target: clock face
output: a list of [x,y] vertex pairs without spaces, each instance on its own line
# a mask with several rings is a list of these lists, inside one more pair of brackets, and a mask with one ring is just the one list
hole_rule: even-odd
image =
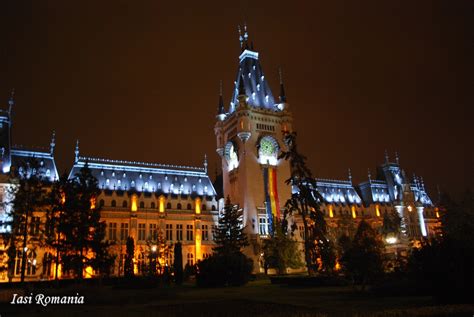
[[273,142],[268,138],[263,138],[260,143],[260,152],[262,155],[269,156],[273,156],[275,155],[277,150]]

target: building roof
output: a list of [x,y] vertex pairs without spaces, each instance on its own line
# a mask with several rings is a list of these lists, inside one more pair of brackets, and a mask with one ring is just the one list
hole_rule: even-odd
[[44,175],[51,182],[58,179],[58,174],[54,158],[54,156],[51,151],[49,151],[38,149],[31,150],[17,147],[18,148],[12,148],[11,152],[12,166],[18,168],[25,164],[28,158],[35,158],[43,169]]
[[205,167],[194,167],[130,161],[115,160],[78,156],[70,173],[70,178],[77,173],[87,163],[92,172],[93,176],[97,178],[100,189],[119,190],[134,190],[141,192],[206,196],[216,196],[216,192],[209,178]]

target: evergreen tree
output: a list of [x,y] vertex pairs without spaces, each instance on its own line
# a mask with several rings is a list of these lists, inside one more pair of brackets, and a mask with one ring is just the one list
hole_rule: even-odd
[[[32,260],[27,257],[34,257],[35,253],[35,247],[42,243],[44,237],[42,227],[39,222],[33,222],[32,218],[35,212],[41,211],[44,207],[46,202],[46,189],[47,183],[45,178],[43,169],[35,158],[29,158],[19,164],[19,168],[11,172],[9,181],[12,185],[7,193],[8,197],[13,198],[5,204],[9,209],[6,221],[2,223],[2,226],[11,229],[2,236],[7,246],[9,276],[12,277],[15,264],[15,258],[19,253],[21,257],[20,282],[24,282],[27,264],[28,261]],[[36,266],[36,264],[31,265]]]
[[134,256],[134,248],[135,248],[134,244],[134,240],[131,236],[127,238],[126,247],[126,252],[125,261],[124,274],[126,278],[129,278],[134,277],[134,266],[133,262]]
[[218,224],[213,233],[216,247],[212,248],[217,255],[228,255],[240,253],[242,248],[249,245],[247,237],[244,231],[242,216],[242,210],[235,205],[232,205],[229,198],[227,198],[223,213],[219,219]]
[[322,261],[322,270],[331,265],[333,256],[329,256],[333,247],[327,236],[327,226],[323,214],[319,208],[323,199],[317,189],[316,182],[306,164],[306,157],[302,155],[298,152],[295,132],[284,132],[284,138],[285,142],[288,147],[288,151],[282,151],[279,157],[289,161],[290,165],[291,177],[285,182],[297,190],[285,204],[284,221],[285,226],[287,223],[287,218],[294,213],[301,215],[304,227],[304,242],[305,260],[309,275],[313,274],[319,269],[318,258]]
[[292,238],[290,236],[288,232],[283,230],[281,223],[277,218],[274,227],[273,234],[274,235],[263,241],[263,254],[265,273],[269,267],[277,269],[278,274],[285,274],[288,267],[295,269],[301,267],[303,264],[301,260],[297,242]]
[[174,260],[173,265],[175,281],[176,284],[181,285],[183,282],[183,267],[182,248],[182,244],[178,241],[174,246]]
[[339,240],[343,247],[344,251],[341,261],[342,266],[346,273],[352,278],[354,283],[362,284],[362,289],[364,289],[366,284],[374,281],[377,276],[382,273],[383,264],[382,261],[382,256],[384,245],[381,238],[373,228],[366,222],[363,219],[359,224],[356,234],[351,242]]
[[104,272],[107,271],[107,265],[111,264],[111,257],[108,253],[108,243],[104,241],[105,233],[105,222],[100,222],[100,207],[97,206],[96,199],[100,193],[97,183],[97,179],[92,175],[91,171],[86,163],[64,189],[65,202],[64,203],[63,218],[59,226],[59,233],[64,236],[64,251],[61,260],[65,271],[72,270],[78,279],[82,279],[85,267],[90,266],[97,270]]

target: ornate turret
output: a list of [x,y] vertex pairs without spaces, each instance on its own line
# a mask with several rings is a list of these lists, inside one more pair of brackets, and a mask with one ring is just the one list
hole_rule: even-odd
[[221,121],[225,119],[225,112],[223,99],[222,86],[222,79],[220,82],[219,96],[219,100],[217,110],[217,118]]
[[75,155],[75,162],[76,164],[79,160],[79,140],[76,140]]
[[50,144],[50,154],[53,155],[54,155],[55,143],[55,132],[53,129],[52,136]]

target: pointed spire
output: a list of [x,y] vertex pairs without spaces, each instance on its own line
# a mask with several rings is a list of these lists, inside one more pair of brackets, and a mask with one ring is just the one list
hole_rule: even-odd
[[239,24],[238,27],[239,40],[241,48],[243,49],[243,39],[241,31],[241,28]]
[[225,114],[223,98],[222,91],[222,80],[220,81],[219,94],[219,100],[217,113],[218,115],[222,115]]
[[279,68],[279,72],[280,90],[280,97],[279,95],[280,102],[285,103],[287,101],[285,92],[284,87],[282,74],[282,70],[280,66]]
[[15,103],[15,98],[14,100],[15,93],[15,89],[13,88],[11,92],[10,97],[8,101],[9,106],[8,113],[11,114],[12,108]]
[[423,177],[419,178],[421,179],[421,187],[423,191],[425,191],[425,187]]
[[368,179],[370,183],[371,181],[371,172],[369,167],[368,169]]
[[396,164],[399,165],[399,156],[397,150],[395,153]]
[[53,155],[54,153],[54,149],[56,144],[55,143],[55,132],[53,129],[52,136],[50,146],[50,154]]
[[240,97],[240,95],[246,96],[245,88],[244,83],[244,77],[242,73],[240,80],[239,81],[238,93]]
[[388,164],[389,163],[389,159],[388,152],[385,148],[385,163]]
[[206,175],[207,173],[208,167],[207,154],[205,154],[204,157],[204,168]]
[[352,185],[352,177],[351,170],[352,169],[348,168],[348,179]]
[[244,35],[243,35],[245,47],[247,50],[248,46],[248,35],[246,22],[244,22]]
[[76,164],[79,160],[79,141],[77,138],[76,142],[75,153],[75,162]]

